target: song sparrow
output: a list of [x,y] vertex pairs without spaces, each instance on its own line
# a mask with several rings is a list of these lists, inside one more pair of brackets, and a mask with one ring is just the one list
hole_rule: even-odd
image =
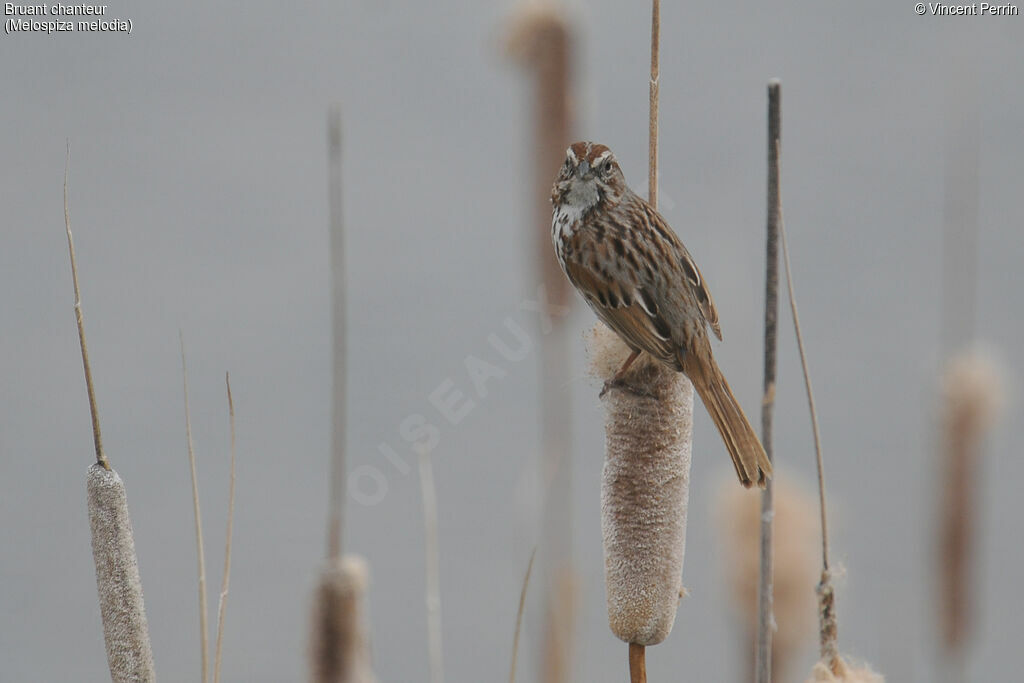
[[566,160],[554,184],[551,198],[553,205],[552,236],[558,260],[568,278],[601,320],[614,330],[633,351],[602,393],[620,384],[627,369],[643,351],[673,369],[687,374],[722,436],[742,484],[748,487],[755,483],[763,487],[773,471],[770,461],[713,357],[706,327],[721,339],[718,315],[710,292],[690,254],[659,213],[628,187],[612,152],[604,145],[579,141],[568,148]]

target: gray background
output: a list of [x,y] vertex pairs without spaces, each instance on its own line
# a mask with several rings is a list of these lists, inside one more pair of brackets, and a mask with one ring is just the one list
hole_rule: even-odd
[[[158,673],[163,680],[198,680],[194,553],[177,332],[187,343],[211,586],[218,582],[227,484],[227,415],[222,373],[231,370],[238,414],[239,458],[236,536],[224,662],[226,681],[302,680],[309,594],[323,548],[330,401],[325,122],[329,102],[343,101],[350,302],[350,459],[385,472],[389,491],[377,506],[350,505],[346,543],[372,564],[371,614],[377,672],[384,681],[427,680],[418,478],[395,470],[376,450],[385,441],[415,463],[397,428],[408,414],[422,413],[442,428],[436,455],[446,669],[451,681],[503,680],[506,674],[519,587],[530,549],[538,538],[536,352],[517,365],[501,361],[485,341],[509,315],[536,334],[535,319],[518,306],[535,291],[528,244],[529,81],[500,55],[499,28],[511,3],[364,1],[297,6],[269,2],[113,4],[107,16],[133,18],[133,34],[0,36],[0,198],[4,214],[0,263],[0,463],[0,679],[8,682],[107,679],[85,510],[84,473],[92,455],[63,226],[61,187],[66,136],[72,147],[70,193],[89,339],[108,456],[127,483]],[[839,595],[841,646],[898,681],[931,679],[935,393],[939,363],[941,230],[950,135],[962,106],[977,113],[980,172],[977,334],[1003,357],[1010,388],[1019,380],[1021,222],[1024,18],[917,17],[909,0],[861,3],[796,2],[742,8],[734,3],[665,3],[662,62],[662,207],[711,282],[726,337],[715,353],[749,412],[759,397],[764,201],[765,83],[777,75],[784,83],[784,201],[804,326],[819,402],[834,520],[834,554],[849,572]],[[713,521],[716,491],[733,475],[707,417],[699,410],[684,583],[691,589],[669,641],[648,653],[651,680],[736,680],[744,668]],[[637,190],[645,188],[649,9],[644,3],[578,2],[578,135],[610,144]],[[978,637],[969,665],[972,680],[1008,678],[1018,665],[1020,532],[1018,494],[1024,466],[1010,444],[1023,411],[1012,401],[984,462],[977,557]],[[581,592],[575,680],[625,680],[625,650],[606,626],[598,509],[603,414],[584,366],[582,343],[574,343],[574,521]],[[780,471],[811,481],[811,443],[788,313],[781,338],[777,441]],[[445,378],[472,392],[462,362],[470,354],[500,363],[508,372],[457,428],[443,422],[426,398]],[[539,604],[530,601],[520,672],[525,681],[536,671]],[[578,301],[570,322],[576,340],[593,318]]]

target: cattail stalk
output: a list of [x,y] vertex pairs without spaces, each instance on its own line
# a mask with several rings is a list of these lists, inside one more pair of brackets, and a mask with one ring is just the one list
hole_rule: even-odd
[[[768,85],[768,162],[765,327],[764,390],[762,405],[762,442],[768,461],[773,462],[772,424],[775,392],[778,302],[778,232],[781,212],[779,143],[781,134],[781,118],[780,111],[781,85],[776,79]],[[773,607],[773,482],[769,479],[762,494],[760,548],[760,578],[758,595],[759,615],[758,620],[755,679],[759,683],[770,683],[772,668],[771,658],[774,620]]]
[[227,525],[225,540],[225,555],[221,589],[218,604],[217,636],[215,649],[213,683],[219,683],[222,658],[222,650],[226,609],[230,574],[233,528],[233,517],[235,494],[236,448],[235,414],[231,390],[229,373],[225,373],[227,398],[229,410],[230,436],[230,464]]
[[645,646],[634,643],[629,643],[629,661],[630,683],[646,683],[647,679],[646,675]]
[[342,538],[346,483],[344,449],[346,435],[345,334],[345,278],[343,240],[341,165],[341,111],[335,106],[328,115],[328,135],[331,266],[333,351],[332,380],[332,448],[329,462],[330,478],[327,542],[327,561],[320,573],[311,611],[310,676],[311,683],[375,683],[376,679],[372,671],[369,642],[363,610],[369,575],[365,561],[361,557],[342,554]]
[[64,214],[74,292],[74,304],[93,432],[96,461],[87,471],[87,506],[90,524],[91,540],[105,646],[111,678],[115,683],[155,681],[155,675],[142,589],[124,483],[110,465],[103,451],[97,403],[85,335],[76,257],[70,223],[68,192],[70,147],[68,143],[64,179]]
[[653,0],[652,7],[651,53],[649,91],[649,167],[648,188],[649,202],[653,208],[657,208],[658,172],[658,146],[659,88],[660,16],[660,0]]
[[66,161],[64,179],[64,212],[74,291],[74,308],[75,312],[88,397],[94,440],[94,447],[97,463],[107,470],[111,469],[103,450],[98,408],[85,334],[80,292],[73,238],[70,225],[70,218],[68,196],[68,175],[70,159],[70,145],[68,141],[66,148]]

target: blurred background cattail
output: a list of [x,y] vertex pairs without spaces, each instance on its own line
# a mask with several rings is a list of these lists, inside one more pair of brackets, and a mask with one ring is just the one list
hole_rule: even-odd
[[[773,496],[774,514],[774,612],[776,627],[773,638],[772,681],[791,680],[792,663],[814,639],[817,612],[813,588],[817,579],[820,544],[816,499],[804,487],[784,476],[775,475]],[[729,579],[730,595],[742,622],[745,636],[744,652],[749,663],[744,680],[753,680],[754,655],[758,622],[758,590],[760,566],[759,540],[761,527],[761,498],[738,488],[732,480],[723,484],[717,498],[717,517],[719,521],[719,537],[724,539],[724,562]]]
[[544,623],[540,644],[541,682],[563,683],[571,679],[571,662],[575,648],[576,593],[579,587],[573,557],[573,496],[571,458],[572,394],[570,390],[571,349],[566,317],[571,301],[568,284],[554,256],[550,238],[551,210],[549,198],[553,180],[571,140],[571,116],[573,35],[563,9],[557,1],[526,0],[518,4],[505,26],[505,53],[525,69],[532,80],[532,159],[529,238],[533,255],[533,273],[542,306],[539,394],[537,404],[541,425],[541,450],[539,480],[544,491],[538,569]]
[[945,129],[940,330],[944,366],[941,370],[937,445],[940,457],[936,553],[937,579],[932,586],[938,611],[937,664],[944,682],[959,683],[969,680],[967,661],[975,609],[974,569],[979,564],[977,530],[982,498],[981,453],[1002,406],[1004,369],[998,367],[990,353],[978,347],[978,314],[981,174],[980,167],[980,117],[975,54],[956,60],[948,85]]
[[940,499],[938,538],[936,564],[939,570],[936,599],[939,610],[941,669],[951,683],[967,681],[965,657],[971,631],[975,556],[977,552],[976,529],[978,521],[981,455],[989,432],[1001,410],[1003,393],[1000,369],[988,353],[977,349],[954,356],[947,364],[942,377],[940,443],[941,469],[943,480]]
[[368,566],[363,558],[351,554],[337,559],[330,559],[320,573],[318,583],[313,596],[310,655],[311,683],[375,683],[376,679],[371,668],[370,648],[364,605],[369,579]]
[[343,555],[344,514],[346,503],[347,375],[347,338],[345,238],[342,204],[343,195],[342,164],[342,121],[340,107],[334,104],[328,112],[327,137],[329,225],[331,286],[332,412],[330,449],[327,466],[329,477],[326,534],[326,560],[319,572],[312,600],[309,651],[310,683],[374,683],[376,679],[371,666],[370,640],[364,607],[369,580],[368,563],[359,555]]

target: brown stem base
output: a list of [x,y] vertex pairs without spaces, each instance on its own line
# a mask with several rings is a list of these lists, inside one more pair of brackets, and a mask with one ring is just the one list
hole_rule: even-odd
[[647,679],[646,673],[645,652],[645,646],[633,643],[629,643],[629,661],[630,683],[646,683]]

